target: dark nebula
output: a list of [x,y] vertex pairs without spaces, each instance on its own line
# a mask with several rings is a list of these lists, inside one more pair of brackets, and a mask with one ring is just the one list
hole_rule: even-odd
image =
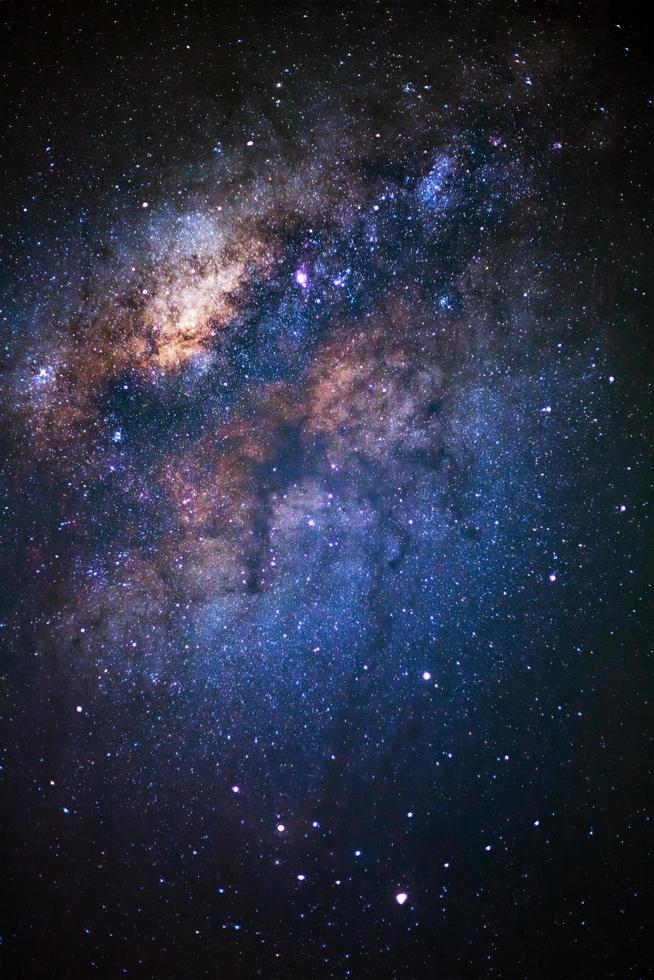
[[652,976],[647,952],[651,678],[651,400],[651,56],[646,19],[634,3],[470,2],[233,3],[24,0],[2,4],[4,133],[0,152],[2,377],[3,976],[9,978],[476,980],[483,978],[623,980]]

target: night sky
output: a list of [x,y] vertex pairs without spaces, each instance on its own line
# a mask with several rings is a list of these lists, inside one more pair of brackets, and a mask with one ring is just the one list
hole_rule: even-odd
[[3,766],[2,951],[5,978],[136,980],[480,980],[484,978],[623,980],[650,977],[651,728],[651,510],[652,60],[645,12],[629,2],[298,2],[2,2],[0,229]]

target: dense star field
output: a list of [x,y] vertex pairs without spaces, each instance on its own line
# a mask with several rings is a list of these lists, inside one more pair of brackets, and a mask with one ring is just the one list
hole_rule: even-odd
[[476,980],[480,978],[645,978],[648,973],[649,718],[651,625],[646,559],[651,545],[651,238],[651,61],[646,24],[635,5],[582,2],[130,3],[45,1],[2,4],[4,135],[0,152],[2,378],[3,958],[9,978]]

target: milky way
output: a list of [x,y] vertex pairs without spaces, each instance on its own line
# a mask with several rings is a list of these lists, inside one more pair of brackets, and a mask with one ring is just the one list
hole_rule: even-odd
[[648,450],[646,313],[648,309],[647,61],[637,18],[583,4],[357,4],[350,7],[198,4],[52,5],[46,17],[7,10],[10,62],[3,247],[4,640],[6,689],[7,909],[4,939],[11,977],[526,978],[645,977],[646,719]]

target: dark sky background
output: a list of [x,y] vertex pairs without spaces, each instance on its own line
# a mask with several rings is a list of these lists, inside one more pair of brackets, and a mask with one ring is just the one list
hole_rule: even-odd
[[635,4],[578,2],[130,3],[43,1],[0,4],[3,139],[0,145],[0,257],[2,516],[2,970],[7,978],[479,980],[486,978],[625,980],[652,976],[646,941],[651,917],[651,577],[651,47],[645,11]]

